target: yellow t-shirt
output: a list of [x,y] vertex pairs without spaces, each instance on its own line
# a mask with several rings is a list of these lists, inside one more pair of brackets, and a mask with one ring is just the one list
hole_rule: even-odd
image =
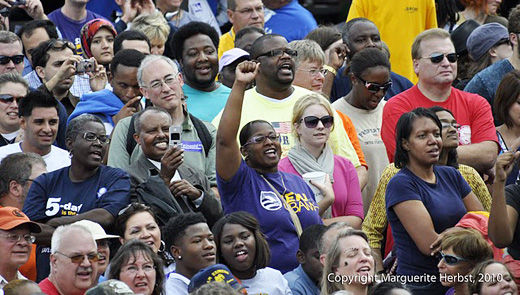
[[236,47],[234,46],[235,34],[233,26],[230,31],[222,35],[221,35],[219,43],[218,52],[218,56],[219,62],[224,52],[225,52]]
[[[286,156],[291,147],[295,144],[296,140],[291,133],[292,129],[291,123],[294,103],[302,96],[314,93],[309,90],[297,86],[293,86],[294,90],[290,96],[282,100],[277,100],[263,96],[257,92],[255,88],[246,91],[244,97],[241,120],[239,130],[247,123],[254,120],[264,120],[270,122],[280,136],[282,151],[282,158]],[[356,168],[361,165],[355,150],[346,133],[339,115],[335,112],[334,117],[335,125],[333,130],[330,135],[328,142],[332,149],[334,154],[342,156],[350,160]],[[222,114],[222,110],[211,123],[218,128]]]
[[348,14],[347,21],[354,18],[363,17],[369,19],[375,23],[379,30],[383,41],[387,44],[390,50],[390,60],[393,71],[409,79],[412,83],[416,84],[418,79],[413,69],[413,65],[411,55],[411,47],[416,36],[424,30],[437,27],[435,4],[434,0],[406,0],[392,1],[391,5],[387,0],[353,0]]

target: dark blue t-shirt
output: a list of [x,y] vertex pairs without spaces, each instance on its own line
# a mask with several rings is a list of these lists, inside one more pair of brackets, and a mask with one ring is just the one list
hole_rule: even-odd
[[103,16],[87,10],[87,14],[86,18],[80,21],[76,21],[71,19],[67,17],[61,12],[61,8],[59,8],[48,14],[48,18],[54,23],[61,34],[62,38],[68,40],[74,44],[76,49],[76,54],[81,55],[82,53],[80,36],[80,32],[83,25],[89,21],[98,18],[106,19]]
[[[259,173],[242,161],[239,169],[230,181],[224,181],[217,174],[217,181],[223,209],[226,214],[238,211],[247,211],[258,219],[263,233],[266,235],[271,251],[271,261],[269,266],[284,273],[292,270],[299,265],[296,259],[296,253],[299,247],[299,241],[297,233],[289,213],[283,206],[281,201],[265,180],[261,178]],[[292,174],[281,172],[264,174],[265,177],[284,198],[288,205],[292,207],[299,219],[303,229],[311,225],[322,223],[319,213],[319,209],[315,201],[313,192],[301,178]]]
[[[333,102],[349,93],[352,87],[350,78],[344,74],[345,66],[344,66],[339,69],[337,74],[334,80],[330,98],[331,102]],[[408,79],[403,76],[397,74],[391,71],[390,76],[392,83],[391,87],[386,93],[384,99],[387,100],[392,97],[412,87],[414,85]]]
[[434,171],[436,178],[436,184],[428,183],[418,177],[406,168],[401,169],[388,183],[385,196],[388,219],[391,228],[398,261],[397,275],[438,274],[438,259],[434,257],[423,255],[400,221],[393,209],[393,206],[402,202],[412,200],[421,200],[430,215],[436,232],[441,233],[446,229],[454,226],[466,213],[466,209],[462,199],[470,193],[471,189],[460,173],[455,168],[447,166],[435,166]]
[[[64,216],[72,216],[90,211],[98,208],[102,208],[110,212],[113,216],[117,216],[118,212],[129,203],[130,180],[128,174],[123,170],[106,166],[100,166],[97,173],[88,179],[82,182],[72,182],[69,177],[69,166],[49,173],[45,173],[35,179],[29,190],[26,200],[24,204],[23,211],[31,220],[44,223],[52,218]],[[37,280],[40,281],[49,275],[49,260],[50,248],[38,246],[36,251],[37,269]]]

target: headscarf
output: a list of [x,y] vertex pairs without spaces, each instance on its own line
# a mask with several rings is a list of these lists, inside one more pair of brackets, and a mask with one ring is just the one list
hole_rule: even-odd
[[82,28],[80,34],[81,40],[81,44],[83,51],[84,56],[91,59],[92,55],[90,48],[92,40],[96,33],[102,28],[106,28],[112,33],[114,37],[118,35],[113,25],[109,21],[102,19],[93,19],[85,24]]

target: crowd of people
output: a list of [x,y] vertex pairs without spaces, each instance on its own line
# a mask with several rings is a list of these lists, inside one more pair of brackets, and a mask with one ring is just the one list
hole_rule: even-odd
[[[65,0],[63,6],[47,14],[41,0],[12,1],[0,0],[0,267],[0,294],[34,295],[133,294],[157,295],[260,294],[280,295],[457,294],[517,294],[520,283],[520,54],[520,6],[500,9],[501,0],[435,0],[413,1],[352,0],[345,23],[319,27],[313,15],[295,0]],[[20,12],[32,20],[18,21]]]

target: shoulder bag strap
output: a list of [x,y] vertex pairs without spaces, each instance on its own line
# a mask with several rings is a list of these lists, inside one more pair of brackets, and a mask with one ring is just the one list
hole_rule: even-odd
[[264,180],[270,187],[279,198],[289,213],[299,238],[303,232],[302,227],[300,221],[293,209],[287,204],[284,198],[280,195],[279,191],[275,189],[273,185],[262,175],[260,173],[260,175]]

